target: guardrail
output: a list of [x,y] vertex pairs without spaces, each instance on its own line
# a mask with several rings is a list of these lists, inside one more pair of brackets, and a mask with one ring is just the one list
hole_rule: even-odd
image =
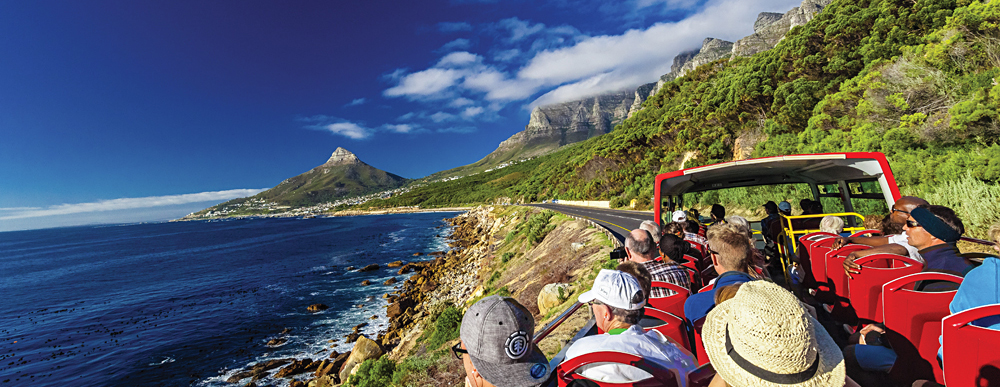
[[609,229],[589,219],[568,214],[563,213],[562,215],[564,215],[574,219],[586,222],[590,225],[602,231],[608,238],[611,242],[614,248],[624,247],[624,244],[619,240],[615,236]]

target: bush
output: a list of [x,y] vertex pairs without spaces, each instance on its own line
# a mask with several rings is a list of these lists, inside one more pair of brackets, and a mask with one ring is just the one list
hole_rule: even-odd
[[459,332],[463,315],[460,310],[451,305],[447,305],[445,308],[435,320],[434,325],[434,332],[427,344],[428,351],[436,350],[444,344],[459,337]]
[[515,255],[515,253],[511,252],[507,252],[502,254],[501,261],[502,264],[505,264],[511,260]]
[[615,196],[610,199],[609,206],[612,208],[621,208],[626,206],[629,204],[627,200],[624,197],[620,196]]
[[378,359],[370,359],[363,362],[356,374],[350,376],[345,384],[349,386],[366,387],[382,387],[391,385],[393,380],[396,364],[386,356],[383,356]]

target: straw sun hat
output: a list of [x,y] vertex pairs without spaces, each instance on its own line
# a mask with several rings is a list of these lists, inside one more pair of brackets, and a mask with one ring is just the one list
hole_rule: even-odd
[[718,305],[708,314],[703,327],[703,334],[705,349],[714,368],[731,387],[754,386],[844,386],[845,372],[843,356],[839,348],[821,325],[806,312],[792,294],[779,286],[766,281],[752,281],[743,284],[735,297]]

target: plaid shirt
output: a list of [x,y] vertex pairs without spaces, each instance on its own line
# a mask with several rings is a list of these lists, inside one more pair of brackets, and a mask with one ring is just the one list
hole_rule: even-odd
[[685,232],[684,240],[690,241],[703,245],[707,245],[707,239],[695,233],[689,233]]
[[[656,260],[652,261],[643,262],[644,267],[649,271],[653,281],[659,281],[671,283],[690,290],[691,285],[688,271],[685,267],[672,263],[666,263]],[[677,293],[668,289],[654,287],[651,291],[650,297],[653,298],[670,296]]]

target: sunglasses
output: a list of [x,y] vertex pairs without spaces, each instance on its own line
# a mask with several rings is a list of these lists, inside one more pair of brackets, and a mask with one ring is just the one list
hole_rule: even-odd
[[469,354],[468,350],[464,349],[461,348],[462,343],[460,342],[455,345],[451,347],[451,349],[455,357],[460,360],[462,359],[462,354]]
[[894,214],[896,212],[909,215],[910,213],[910,212],[902,210],[896,208],[892,208],[891,210]]
[[907,220],[905,223],[907,227],[912,228],[922,227],[920,224],[915,221],[911,220]]

